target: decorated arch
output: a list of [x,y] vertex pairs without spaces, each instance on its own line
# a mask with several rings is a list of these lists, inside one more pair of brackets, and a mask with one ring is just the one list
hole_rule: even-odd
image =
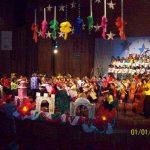
[[47,97],[41,96],[37,96],[36,99],[36,111],[39,112],[41,111],[41,105],[43,101],[47,101],[49,104],[49,112],[50,114],[54,114],[55,108],[55,98],[53,97]]
[[90,101],[88,99],[84,98],[78,98],[75,102],[71,102],[70,105],[70,115],[72,116],[76,116],[76,111],[77,107],[81,105],[85,106],[88,110],[88,118],[94,119],[95,117],[95,104],[90,103]]

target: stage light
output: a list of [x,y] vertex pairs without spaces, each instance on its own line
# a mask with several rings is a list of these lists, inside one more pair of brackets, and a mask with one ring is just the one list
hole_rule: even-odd
[[58,49],[54,49],[53,52],[55,54],[59,53],[58,52]]
[[55,49],[59,48],[58,47],[58,45],[55,45]]
[[59,45],[58,47],[58,42],[57,41],[52,39],[52,49],[55,50],[53,49],[58,49]]

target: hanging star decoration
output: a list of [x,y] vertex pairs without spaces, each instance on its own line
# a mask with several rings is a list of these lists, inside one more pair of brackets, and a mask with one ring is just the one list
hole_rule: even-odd
[[51,35],[54,40],[58,37],[55,36],[57,35],[57,31],[59,28],[59,24],[57,20],[54,20],[50,21],[50,28],[54,31],[52,31]]
[[41,35],[41,29],[38,33],[39,38]]
[[64,21],[66,22],[62,22],[60,25],[60,31],[64,33],[64,39],[66,40],[68,36],[68,34],[72,31],[71,27],[72,27],[71,23],[68,21]]
[[99,3],[97,4],[101,3],[101,0],[95,0],[95,3]]
[[51,38],[51,33],[48,31],[46,34],[46,38]]
[[110,33],[106,35],[108,36],[107,40],[113,40],[113,39],[115,35],[115,34],[110,31]]
[[64,12],[65,7],[62,3],[59,7],[59,11],[63,11]]
[[102,27],[98,25],[98,23],[93,27],[95,28],[95,32],[96,32],[100,31],[100,27]]
[[50,12],[53,7],[49,4],[47,7],[47,10]]
[[75,4],[74,0],[73,1],[70,5],[71,5],[71,8],[75,8]]
[[58,32],[59,36],[60,37],[64,37],[64,33],[62,32]]
[[110,9],[114,9],[114,7],[116,4],[117,3],[113,3],[112,0],[108,3],[106,4],[108,4]]

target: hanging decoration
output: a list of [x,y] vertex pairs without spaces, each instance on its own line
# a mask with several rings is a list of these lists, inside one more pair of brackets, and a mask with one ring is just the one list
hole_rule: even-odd
[[58,32],[59,36],[60,37],[64,37],[64,33],[62,32]]
[[91,32],[93,28],[94,21],[93,18],[92,5],[92,0],[90,0],[90,16],[87,17],[88,23],[88,28],[89,32]]
[[86,26],[84,22],[83,21],[82,30],[85,30],[85,26]]
[[106,4],[108,4],[110,9],[114,9],[114,7],[116,4],[112,2],[112,0],[108,3]]
[[108,20],[107,19],[106,5],[106,0],[104,0],[104,15],[101,20],[102,34],[103,39],[106,39],[107,25]]
[[113,40],[113,37],[116,35],[110,31],[110,33],[106,35],[109,37],[106,39],[110,40]]
[[119,17],[117,18],[115,23],[118,29],[121,40],[126,40],[126,36],[124,30],[125,26],[127,23],[128,22],[124,21],[123,10],[123,0],[121,0],[121,17]]
[[66,40],[68,36],[68,34],[72,31],[71,27],[72,27],[70,23],[71,22],[66,21],[64,23],[63,21],[60,25],[60,31],[64,33],[64,39]]
[[95,32],[98,32],[99,31],[101,26],[98,25],[98,23],[93,27],[95,28]]
[[75,30],[74,28],[75,32],[76,33],[78,34],[81,33],[83,25],[83,19],[79,16],[78,16],[75,22]]
[[41,35],[41,29],[38,33],[39,38]]
[[48,31],[46,34],[46,38],[51,38],[51,33]]
[[53,8],[50,4],[47,6],[47,9],[50,13],[52,8]]
[[60,31],[64,33],[64,39],[66,40],[68,36],[68,34],[72,31],[71,27],[72,27],[71,23],[68,21],[67,20],[67,4],[66,6],[66,11],[65,18],[66,16],[66,21],[61,23],[60,26]]
[[54,6],[54,18],[51,22],[50,20],[50,28],[54,31],[52,31],[51,35],[54,40],[57,38],[57,31],[59,28],[59,24],[57,20],[56,19],[56,6]]
[[74,0],[73,1],[70,5],[71,5],[71,8],[75,8],[75,4]]
[[[57,113],[51,115],[45,112],[37,112],[34,110],[33,110],[35,106],[35,103],[31,104],[32,103],[26,100],[25,101],[23,104],[23,106],[17,108],[17,109],[13,114],[14,117],[18,119],[24,120],[25,119],[35,120],[46,121],[50,123],[54,123],[58,125],[65,125],[78,126],[82,126],[83,131],[86,133],[90,133],[94,132],[100,134],[107,134],[109,135],[114,133],[113,128],[116,123],[115,118],[116,114],[113,113],[115,112],[109,112],[109,119],[106,118],[106,120],[101,121],[99,117],[97,117],[94,119],[92,119],[80,116],[71,116],[64,114]],[[101,117],[102,119],[102,116]]]
[[42,26],[41,36],[44,38],[45,38],[45,35],[48,23],[47,24],[46,17],[46,8],[44,8],[44,19],[41,24]]
[[65,7],[62,3],[59,7],[59,11],[63,11],[64,12]]
[[80,32],[81,34],[83,24],[83,20],[80,16],[80,0],[78,0],[78,16],[75,22],[75,28],[74,29],[75,33],[79,34]]
[[99,3],[97,4],[101,3],[101,0],[95,0],[95,3]]
[[[41,24],[41,29],[42,30],[38,31],[38,26],[36,22],[36,20],[37,14],[35,9],[35,20],[33,24],[32,25],[31,29],[33,33],[33,39],[36,44],[39,36],[40,36],[43,38],[51,38],[51,37],[55,40],[57,37],[57,33],[58,33],[58,37],[62,37],[66,40],[68,36],[69,33],[73,34],[76,33],[78,34],[82,32],[82,30],[85,30],[87,25],[87,28],[90,34],[94,27],[95,32],[99,32],[101,27],[102,29],[102,34],[101,34],[103,39],[113,40],[113,39],[115,35],[113,32],[110,31],[107,35],[107,27],[108,23],[107,14],[107,7],[108,5],[110,9],[115,9],[115,5],[117,4],[112,1],[114,0],[109,0],[108,4],[107,1],[108,0],[104,0],[104,15],[102,16],[100,24],[98,24],[98,23],[94,25],[93,8],[92,4],[92,0],[90,0],[90,14],[87,18],[87,22],[86,26],[83,21],[83,20],[80,15],[81,13],[81,11],[80,0],[74,1],[76,0],[72,0],[72,1],[69,5],[70,9],[72,9],[78,7],[78,15],[75,21],[75,23],[73,27],[69,21],[67,21],[67,6],[66,6],[63,4],[59,5],[58,11],[65,11],[66,17],[66,21],[62,22],[60,25],[60,32],[58,32],[59,29],[59,24],[57,20],[56,19],[56,6],[52,6],[50,3],[45,9],[44,7],[44,18]],[[121,16],[117,17],[115,24],[118,29],[121,40],[126,40],[125,31],[124,31],[126,23],[128,22],[124,21],[123,14],[123,0],[121,0]],[[46,18],[46,10],[50,12],[54,7],[54,19],[49,22],[51,31],[47,31],[47,26],[48,24]],[[101,3],[101,0],[95,0],[95,4],[96,2],[97,4]],[[77,3],[77,7],[76,5]]]
[[36,22],[36,8],[35,11],[35,20],[33,24],[32,25],[31,29],[33,32],[33,39],[35,42],[36,43],[37,43],[37,39],[38,35],[37,36],[38,30],[38,26]]

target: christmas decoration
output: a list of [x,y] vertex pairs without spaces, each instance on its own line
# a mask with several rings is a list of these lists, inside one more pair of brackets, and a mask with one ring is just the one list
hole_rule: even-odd
[[110,9],[114,9],[114,7],[116,4],[112,2],[112,0],[108,3],[106,4],[108,4]]
[[47,24],[46,17],[46,8],[44,8],[44,19],[41,24],[42,26],[41,37],[45,38],[45,35],[48,23]]
[[77,126],[81,125],[84,132],[89,133],[95,132],[99,134],[112,134],[113,132],[113,128],[115,124],[115,118],[116,114],[114,111],[110,111],[103,108],[100,109],[100,114],[95,117],[97,118],[91,119],[86,117],[78,116],[70,116],[66,114],[62,114],[58,113],[52,114],[45,112],[40,111],[38,112],[35,110],[32,109],[35,107],[35,103],[31,103],[29,100],[25,100],[22,107],[18,107],[17,110],[13,114],[14,117],[24,120],[25,119],[36,120],[45,121],[50,123],[54,123],[58,125],[66,125]]
[[125,22],[123,18],[124,18],[123,13],[123,0],[121,0],[121,17],[119,17],[117,18],[115,23],[118,29],[121,40],[126,40],[126,38],[124,30],[125,26],[127,23],[128,22]]
[[64,37],[64,33],[62,32],[58,32],[59,36],[60,37]]
[[33,39],[35,42],[36,43],[37,43],[37,39],[38,35],[37,36],[38,30],[38,25],[33,23],[31,29],[33,32]]
[[90,0],[90,16],[87,17],[88,23],[88,28],[89,32],[91,32],[93,28],[94,21],[93,18],[92,5],[92,0]]
[[57,31],[59,28],[58,24],[59,26],[59,24],[57,20],[56,19],[56,5],[54,8],[54,18],[51,22],[50,20],[50,28],[54,30],[52,32],[51,34],[53,39],[55,40],[57,37]]
[[59,7],[59,11],[63,11],[64,12],[65,7],[62,3]]
[[64,33],[64,38],[66,41],[68,34],[69,33],[73,30],[71,29],[72,25],[71,26],[70,22],[66,21],[64,23],[63,21],[60,25],[60,31]]
[[106,35],[109,37],[106,39],[111,40],[109,39],[113,40],[113,37],[116,35],[114,34],[110,31],[110,33]]
[[68,21],[67,20],[67,4],[66,6],[66,10],[65,15],[66,21],[61,23],[60,26],[60,31],[64,33],[64,39],[66,40],[68,36],[68,34],[72,31],[71,27],[72,29],[72,26],[70,22]]
[[80,16],[80,0],[78,0],[78,16],[75,22],[75,28],[74,29],[75,33],[79,33],[77,34],[81,33],[83,24],[83,20]]
[[102,35],[103,39],[106,39],[107,25],[108,20],[107,19],[105,16],[103,16],[101,22],[102,31]]
[[95,28],[95,32],[98,32],[99,31],[101,26],[100,27],[97,23],[94,27]]
[[47,10],[50,12],[53,7],[49,4],[47,7]]
[[51,38],[51,33],[48,31],[46,34],[46,38]]
[[74,0],[73,1],[70,5],[71,5],[71,8],[75,8],[75,4]]
[[41,35],[41,29],[38,33],[39,38]]
[[37,39],[38,35],[37,36],[38,30],[38,26],[36,22],[36,8],[35,10],[35,21],[32,25],[31,29],[33,32],[33,39],[35,42],[36,43],[37,43]]
[[17,109],[21,116],[30,115],[30,111],[35,107],[35,103],[31,103],[29,99],[24,99],[24,100],[21,106],[20,105]]
[[127,23],[123,20],[121,19],[123,18],[119,17],[117,18],[115,23],[118,29],[121,40],[126,40],[125,31],[124,33],[124,28]]
[[106,9],[106,0],[104,0],[104,15],[101,20],[102,34],[103,39],[106,39],[107,26],[107,22],[108,22],[106,15],[107,16],[106,12],[107,14]]
[[95,3],[99,3],[97,4],[101,3],[101,0],[95,0]]

